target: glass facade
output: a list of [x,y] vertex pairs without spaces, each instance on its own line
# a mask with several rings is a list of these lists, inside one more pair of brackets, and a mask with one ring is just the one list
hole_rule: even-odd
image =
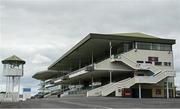
[[172,46],[167,44],[160,44],[160,50],[163,51],[172,51]]
[[152,50],[160,50],[160,44],[158,44],[152,43]]
[[151,50],[151,43],[149,43],[137,42],[136,45],[137,43],[137,48],[140,49]]
[[136,42],[136,48],[138,49],[151,50],[165,51],[172,51],[172,45],[168,44],[164,44],[152,43],[138,42]]

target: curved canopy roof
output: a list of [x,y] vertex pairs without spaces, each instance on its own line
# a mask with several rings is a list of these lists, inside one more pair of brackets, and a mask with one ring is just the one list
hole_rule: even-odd
[[32,76],[33,78],[44,81],[45,80],[52,78],[53,76],[58,74],[58,71],[50,70],[44,70],[46,71],[42,71],[38,72]]
[[5,64],[14,64],[12,63],[19,64],[25,64],[25,61],[21,59],[15,55],[11,56],[7,58],[4,60],[2,60],[2,63]]
[[93,56],[94,61],[98,60],[102,58],[102,56],[108,56],[109,54],[109,44],[110,40],[112,44],[112,48],[113,48],[117,47],[120,43],[121,42],[132,42],[136,41],[143,42],[162,43],[167,44],[175,44],[175,40],[173,39],[166,39],[160,38],[153,36],[141,33],[126,33],[108,34],[104,34],[90,33],[90,34],[86,36],[86,37],[73,47],[61,57],[47,68],[50,70],[59,70],[57,71],[64,70],[69,70],[70,67],[74,68],[78,68],[80,63],[83,65],[87,65],[91,62],[92,54]]

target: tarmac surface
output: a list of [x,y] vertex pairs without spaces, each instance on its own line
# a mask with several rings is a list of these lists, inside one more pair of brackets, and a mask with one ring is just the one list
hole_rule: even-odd
[[153,98],[145,99],[129,98],[125,98],[107,97],[87,97],[89,98],[83,97],[69,97],[65,98],[52,98],[36,99],[26,100],[28,101],[23,101],[15,103],[2,103],[0,104],[0,108],[106,108],[104,109],[113,108],[180,108],[180,99],[175,98],[169,99],[161,99]]

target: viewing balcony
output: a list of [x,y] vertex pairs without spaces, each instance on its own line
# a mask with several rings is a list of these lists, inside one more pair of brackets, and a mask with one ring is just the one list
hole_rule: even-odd
[[74,71],[66,75],[60,77],[53,80],[55,82],[53,83],[58,83],[64,81],[62,80],[67,80],[76,76],[81,75],[94,70],[95,65],[94,64],[90,64],[92,65],[89,65]]

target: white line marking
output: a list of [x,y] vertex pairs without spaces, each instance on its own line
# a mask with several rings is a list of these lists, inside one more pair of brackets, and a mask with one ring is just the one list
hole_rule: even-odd
[[99,105],[90,104],[92,105],[88,104],[86,104],[74,102],[66,101],[58,101],[60,102],[68,104],[79,105],[80,106],[84,106],[90,108],[102,108],[107,109],[111,109],[113,108],[106,107]]

